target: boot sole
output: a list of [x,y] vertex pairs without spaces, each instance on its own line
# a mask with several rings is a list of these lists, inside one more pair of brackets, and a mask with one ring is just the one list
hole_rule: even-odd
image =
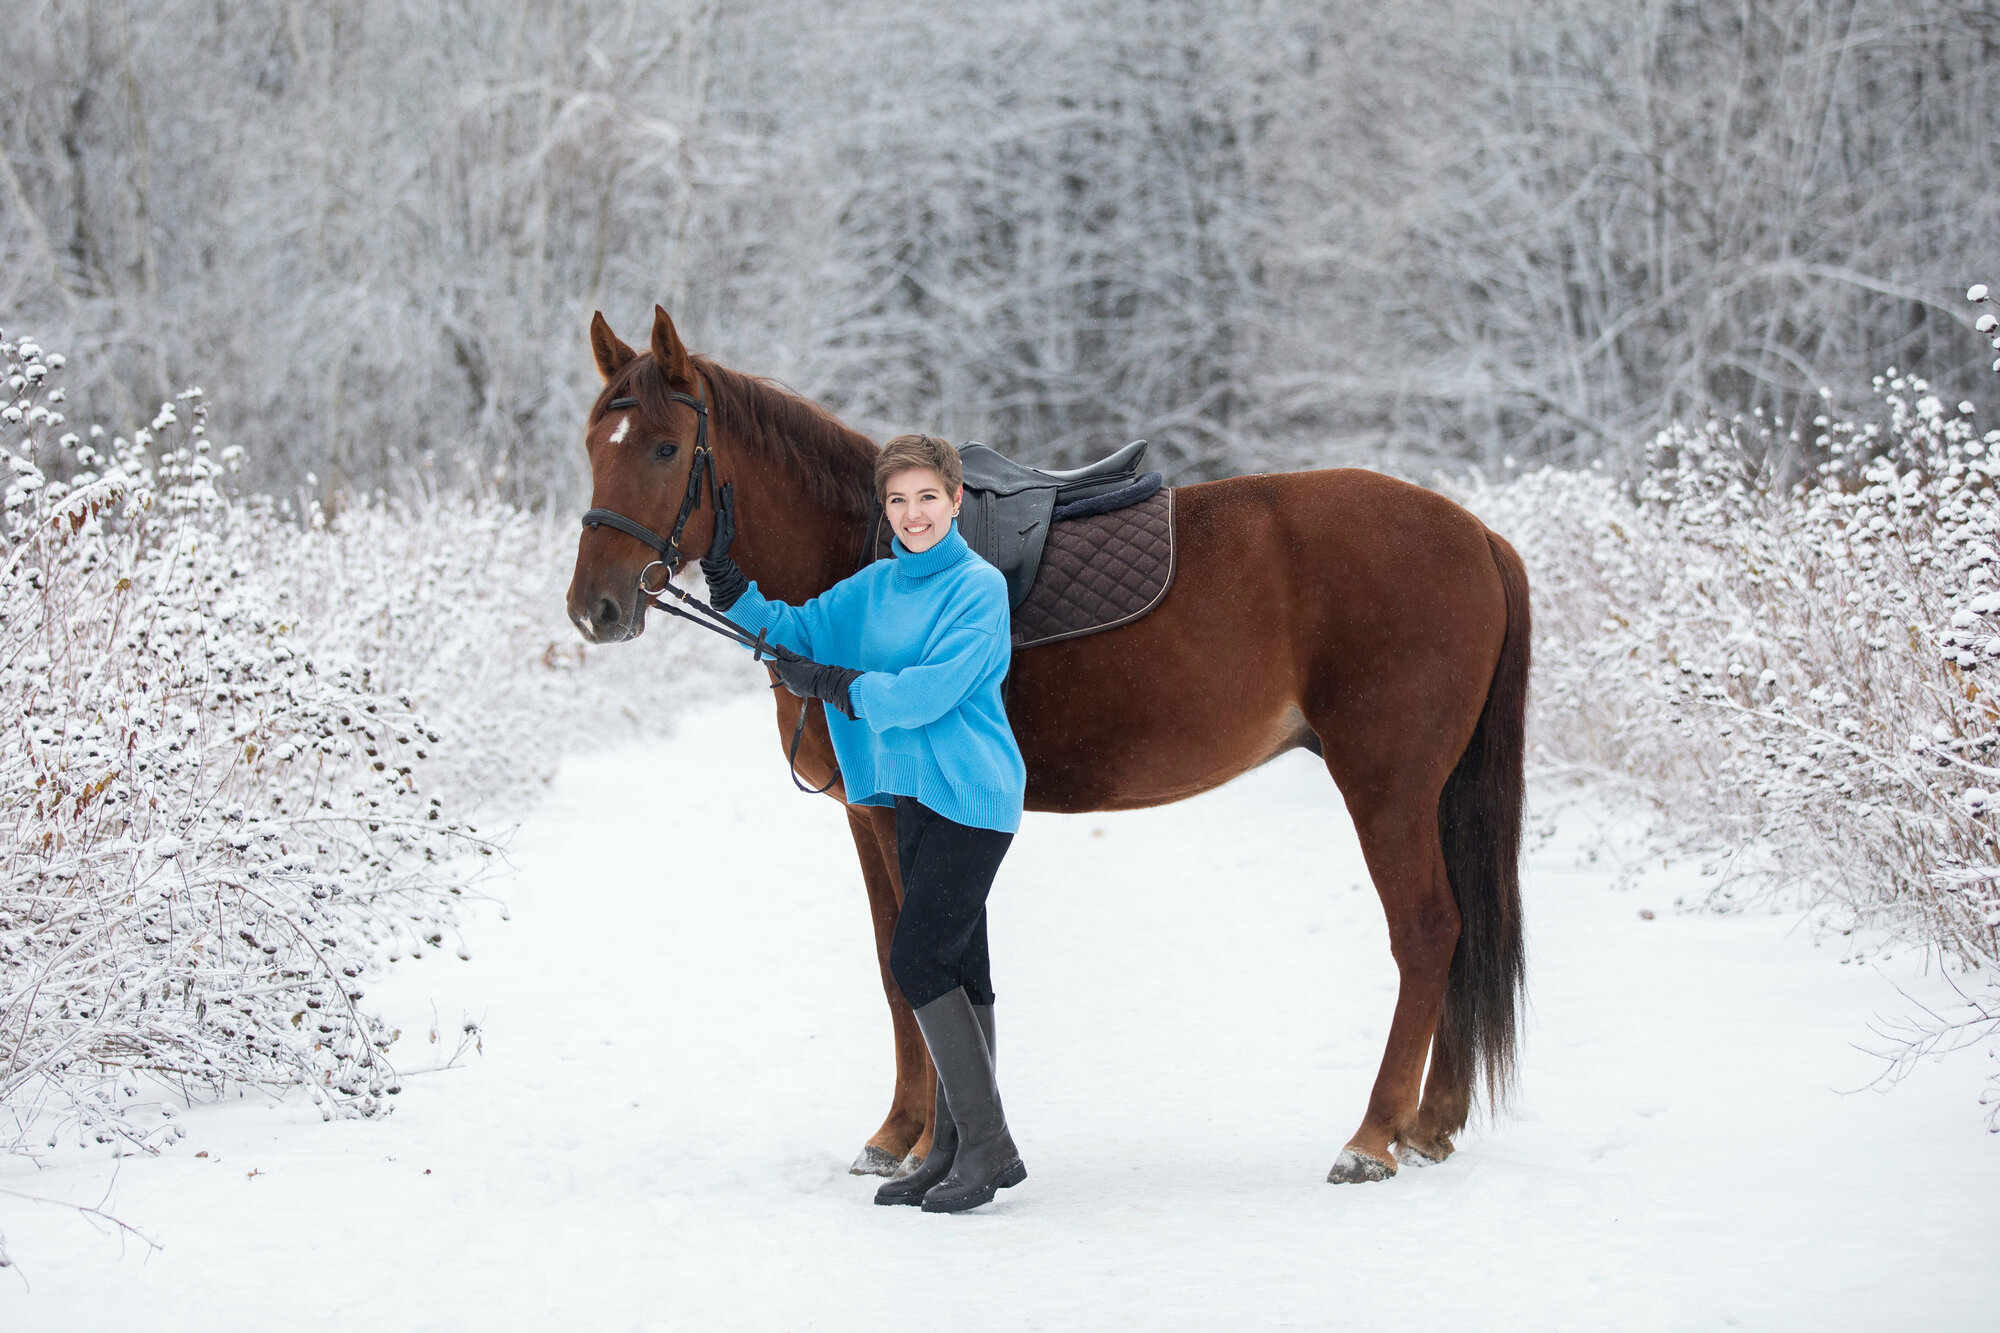
[[927,1196],[923,1199],[922,1210],[931,1213],[954,1213],[971,1210],[991,1202],[999,1189],[1012,1187],[1021,1183],[1028,1177],[1024,1164],[1018,1160],[997,1175],[992,1183],[977,1193],[950,1200],[933,1201]]

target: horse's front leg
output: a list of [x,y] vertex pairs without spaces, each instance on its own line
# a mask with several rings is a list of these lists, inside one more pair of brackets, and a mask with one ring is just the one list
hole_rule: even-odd
[[896,1176],[915,1164],[929,1151],[935,1075],[913,1013],[890,972],[890,949],[902,898],[893,811],[885,808],[849,806],[847,811],[868,895],[880,973],[893,1024],[896,1074],[891,1107],[880,1129],[870,1138],[850,1169],[854,1174]]

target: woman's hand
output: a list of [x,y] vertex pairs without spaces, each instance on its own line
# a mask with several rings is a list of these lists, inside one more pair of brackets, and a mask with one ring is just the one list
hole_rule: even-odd
[[710,603],[719,611],[726,612],[741,596],[748,586],[748,578],[728,555],[735,535],[733,512],[733,483],[723,484],[717,493],[714,533],[708,549],[699,562],[709,591]]
[[771,661],[769,665],[778,676],[780,685],[801,699],[820,698],[831,708],[836,708],[851,720],[858,720],[850,699],[850,686],[862,673],[855,669],[821,664],[795,654],[787,654]]

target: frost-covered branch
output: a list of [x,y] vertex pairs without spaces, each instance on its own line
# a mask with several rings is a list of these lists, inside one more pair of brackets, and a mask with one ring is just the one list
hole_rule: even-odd
[[[1502,485],[1472,484],[1469,503],[1522,548],[1537,584],[1536,736],[1545,762],[1615,775],[1655,803],[1673,839],[1692,847],[1756,857],[1760,884],[1837,914],[1835,926],[1921,946],[1980,986],[2000,986],[2000,548],[2000,431],[1979,431],[1973,403],[1946,404],[1923,379],[1890,372],[1877,380],[1882,420],[1787,422],[1758,415],[1666,431],[1654,442],[1641,480],[1623,485],[1601,471],[1539,470]],[[1780,460],[1810,451],[1828,460],[1811,477],[1788,485],[1775,474]],[[1714,889],[1709,905],[1727,907],[1754,890],[1739,878]],[[1979,331],[2000,333],[2000,317],[1987,314]]]
[[471,821],[520,807],[579,733],[628,732],[617,706],[691,645],[625,653],[592,671],[562,618],[559,593],[571,532],[493,501],[438,501],[428,510],[364,499],[333,515],[227,490],[244,451],[211,443],[202,392],[180,393],[130,437],[66,429],[61,356],[23,339],[0,342],[8,391],[0,416],[0,870],[0,1143],[18,1149],[73,1136],[119,1149],[154,1150],[180,1137],[176,1108],[232,1086],[304,1091],[326,1116],[380,1114],[399,1087],[387,1030],[365,1005],[365,981],[380,962],[447,949],[466,957],[456,915],[499,845]]

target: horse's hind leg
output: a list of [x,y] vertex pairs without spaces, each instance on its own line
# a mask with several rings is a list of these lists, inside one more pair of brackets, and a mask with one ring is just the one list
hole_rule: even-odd
[[[1440,1149],[1437,1135],[1423,1132],[1418,1100],[1426,1062],[1440,1014],[1460,924],[1438,835],[1436,791],[1382,795],[1365,784],[1343,784],[1362,850],[1387,916],[1391,950],[1401,978],[1386,1048],[1363,1120],[1330,1172],[1329,1182],[1344,1183],[1384,1179],[1396,1172],[1395,1146],[1404,1145],[1434,1157],[1450,1151],[1448,1135]],[[1449,1071],[1433,1070],[1434,1089],[1452,1081]]]
[[1420,1165],[1441,1162],[1456,1149],[1452,1138],[1469,1120],[1472,1095],[1472,1070],[1463,1067],[1450,1042],[1434,1037],[1431,1049],[1430,1065],[1415,1125],[1399,1139],[1398,1145],[1407,1155],[1414,1154]]
[[888,959],[902,899],[892,810],[849,806],[847,813],[867,889],[881,978],[893,1021],[896,1074],[892,1105],[880,1129],[870,1138],[851,1167],[852,1174],[896,1176],[902,1172],[904,1162],[914,1150],[921,1156],[929,1150],[935,1075],[911,1009],[890,972]]

